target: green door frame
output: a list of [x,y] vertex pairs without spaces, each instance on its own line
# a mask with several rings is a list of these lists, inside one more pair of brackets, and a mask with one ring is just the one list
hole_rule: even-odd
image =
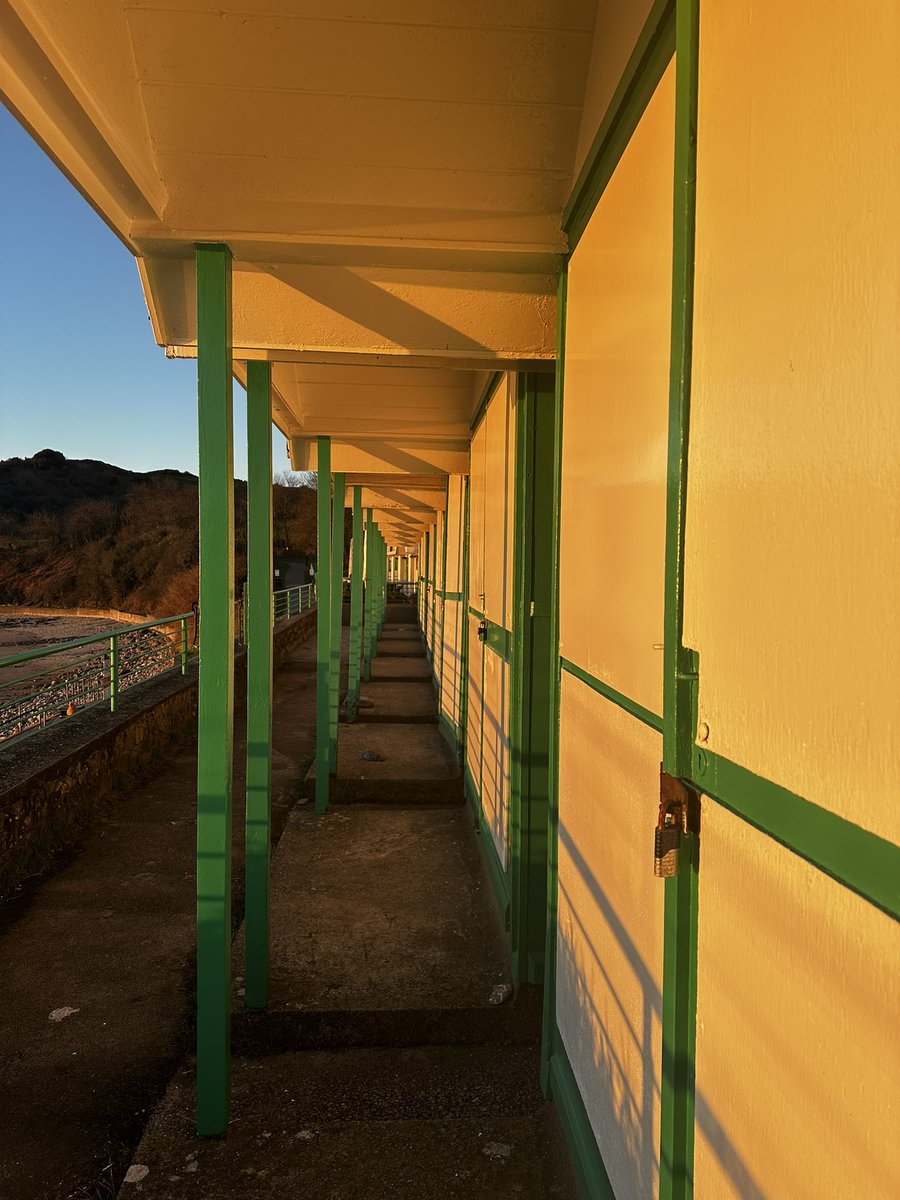
[[539,986],[544,983],[547,919],[550,723],[554,659],[551,622],[552,574],[542,560],[542,548],[551,547],[554,521],[553,491],[556,406],[554,374],[520,373],[517,383],[514,515],[510,741],[510,932],[514,979]]
[[352,490],[352,512],[353,516],[352,535],[351,592],[349,665],[348,687],[346,705],[346,721],[354,722],[358,714],[361,676],[362,642],[362,615],[363,593],[362,581],[363,549],[362,488],[355,485]]
[[269,964],[269,913],[271,817],[271,760],[273,681],[273,627],[272,596],[273,566],[271,364],[263,361],[247,362],[247,434],[248,456],[247,511],[247,582],[245,624],[247,646],[245,867],[245,1006],[250,1009],[264,1009],[268,1000]]
[[330,705],[331,599],[331,445],[330,437],[319,437],[317,441],[317,554],[316,577],[317,617],[316,735],[316,764],[315,811],[322,814],[327,810],[329,798],[330,752],[330,732],[329,709]]
[[232,255],[226,245],[203,244],[196,246],[196,288],[198,348],[199,512],[201,651],[198,699],[197,841],[197,1064],[196,1129],[201,1137],[222,1134],[228,1125],[230,1102],[232,790],[234,672],[234,490],[232,412]]
[[329,730],[329,766],[331,775],[337,774],[340,692],[340,677],[342,658],[343,571],[344,555],[345,489],[345,473],[335,472],[333,476],[330,609]]

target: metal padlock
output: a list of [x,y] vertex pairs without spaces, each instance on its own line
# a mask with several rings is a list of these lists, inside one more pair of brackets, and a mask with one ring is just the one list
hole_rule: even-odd
[[674,877],[677,873],[682,833],[683,816],[680,807],[660,803],[659,817],[654,839],[654,876],[661,878]]

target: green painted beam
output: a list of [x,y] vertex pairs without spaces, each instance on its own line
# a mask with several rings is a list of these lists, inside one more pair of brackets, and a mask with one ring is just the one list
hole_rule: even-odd
[[331,495],[331,443],[329,437],[319,437],[317,444],[317,562],[316,568],[317,610],[316,770],[315,809],[316,813],[324,813],[328,808],[330,767],[329,736],[330,657],[331,639],[330,627],[331,615],[331,544],[332,534]]
[[363,524],[361,498],[362,488],[356,485],[353,489],[353,506],[350,625],[349,674],[346,709],[348,722],[355,721],[358,714],[361,676],[362,640],[362,614],[363,594],[362,579],[363,557]]
[[374,568],[375,546],[373,512],[372,508],[367,508],[365,515],[365,589],[363,603],[363,654],[362,671],[363,679],[368,682],[371,676],[371,663],[373,655],[373,647],[372,643],[374,623],[375,603]]
[[548,875],[544,993],[541,1048],[541,1084],[546,1096],[551,1091],[551,1065],[556,1043],[556,971],[558,892],[558,784],[560,691],[559,630],[560,507],[561,503],[564,400],[565,329],[567,297],[567,265],[564,265],[559,278],[557,294],[557,362],[554,404],[555,412],[553,446],[552,517],[551,539],[546,568],[549,573],[550,628],[548,633],[551,655],[548,749],[549,762],[547,871]]
[[510,847],[511,945],[514,976],[520,981],[542,986],[545,966],[548,876],[547,855],[550,781],[548,769],[555,654],[552,639],[552,572],[541,569],[542,548],[552,544],[555,412],[554,376],[524,372],[519,378],[516,421],[515,504],[513,563],[513,628],[511,636],[510,793]]
[[247,436],[248,458],[247,504],[247,582],[245,614],[247,649],[245,868],[245,1006],[251,1009],[264,1009],[268,1001],[270,853],[271,837],[271,756],[273,680],[273,625],[272,602],[273,560],[271,366],[267,361],[247,363]]
[[228,1124],[230,1100],[232,788],[234,672],[234,520],[233,495],[231,251],[225,245],[198,245],[196,249],[196,285],[198,348],[199,511],[201,650],[198,705],[197,831],[197,1065],[196,1125],[199,1136],[223,1134]]
[[[663,765],[670,775],[690,778],[697,718],[698,662],[696,653],[683,643],[684,557],[693,315],[699,14],[697,0],[679,0],[675,7],[674,38],[676,50],[673,266],[666,514],[663,680]],[[699,835],[693,834],[683,838],[677,875],[665,882],[664,912],[659,1200],[691,1200],[694,1193],[695,1069]]]
[[343,570],[344,562],[345,480],[344,473],[335,473],[333,478],[331,570],[330,611],[329,734],[329,762],[331,775],[337,774],[340,691],[340,678],[342,655]]

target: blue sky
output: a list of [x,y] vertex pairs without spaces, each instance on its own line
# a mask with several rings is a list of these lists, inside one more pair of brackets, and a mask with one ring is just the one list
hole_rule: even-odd
[[[134,260],[122,244],[8,112],[0,106],[0,230],[4,256],[0,272],[0,458],[27,457],[48,446],[72,458],[96,458],[134,470],[173,468],[197,472],[196,364],[171,359],[155,344]],[[244,391],[235,384],[235,475],[246,477]],[[275,472],[288,469],[284,437],[276,432],[273,440]]]

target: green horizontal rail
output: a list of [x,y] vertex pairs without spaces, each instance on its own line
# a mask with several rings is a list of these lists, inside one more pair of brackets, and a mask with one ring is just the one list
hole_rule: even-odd
[[111,637],[172,625],[193,617],[192,611],[153,621],[122,626],[88,637],[57,644],[6,658],[0,660],[0,670],[35,660],[100,642],[108,642]]

